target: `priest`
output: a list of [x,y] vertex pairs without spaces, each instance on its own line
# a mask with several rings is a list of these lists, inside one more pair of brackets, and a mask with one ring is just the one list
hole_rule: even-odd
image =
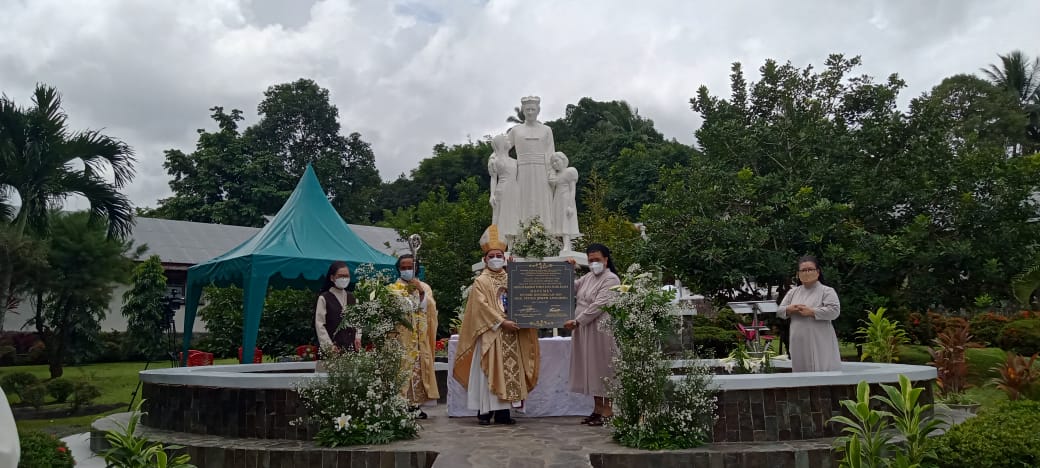
[[402,395],[412,404],[418,419],[427,419],[427,414],[420,409],[423,404],[435,404],[439,396],[434,367],[436,334],[438,322],[437,310],[432,290],[428,284],[418,280],[414,255],[404,254],[399,257],[396,264],[399,277],[396,285],[412,296],[412,301],[416,307],[409,316],[411,328],[397,325],[398,339],[404,350],[403,371],[410,376],[402,391]]
[[452,375],[467,391],[467,408],[477,411],[479,425],[502,424],[516,424],[510,413],[511,408],[519,408],[537,383],[539,363],[537,328],[522,329],[513,321],[508,318],[506,297],[507,279],[505,250],[507,245],[500,236],[496,225],[491,225],[482,236],[480,241],[485,267],[475,280],[470,290],[459,335],[459,342]]

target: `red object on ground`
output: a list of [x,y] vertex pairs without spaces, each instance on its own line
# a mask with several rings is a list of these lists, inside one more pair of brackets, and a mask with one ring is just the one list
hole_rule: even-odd
[[[188,358],[187,365],[188,367],[213,365],[214,357],[212,353],[196,350],[188,350]],[[179,361],[183,360],[183,353],[178,353],[178,359]]]
[[[256,364],[262,363],[262,359],[263,355],[261,350],[255,347],[253,363],[258,363]],[[242,347],[238,347],[238,357],[240,363],[242,361],[243,351]]]

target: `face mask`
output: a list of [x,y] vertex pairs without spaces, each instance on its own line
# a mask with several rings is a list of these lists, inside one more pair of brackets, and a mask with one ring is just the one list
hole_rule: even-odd
[[502,269],[507,264],[504,258],[492,258],[487,261],[487,264],[489,268],[496,271]]
[[602,262],[591,262],[589,266],[591,272],[597,275],[601,274],[604,270],[604,266]]
[[412,270],[400,270],[399,273],[400,278],[404,281],[411,281],[414,277],[414,271]]
[[335,287],[341,289],[345,289],[349,286],[350,282],[350,278],[335,278],[334,283]]
[[817,270],[812,272],[799,272],[798,274],[799,280],[803,283],[810,282],[818,280],[819,274]]

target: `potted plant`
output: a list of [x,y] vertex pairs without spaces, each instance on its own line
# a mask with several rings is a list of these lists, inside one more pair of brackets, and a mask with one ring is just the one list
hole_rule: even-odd
[[943,395],[939,398],[939,402],[951,409],[963,411],[973,414],[977,413],[978,410],[981,405],[975,398],[964,392],[958,393],[948,393]]

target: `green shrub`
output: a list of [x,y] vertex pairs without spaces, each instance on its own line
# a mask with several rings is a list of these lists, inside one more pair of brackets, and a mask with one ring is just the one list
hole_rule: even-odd
[[693,333],[694,345],[702,356],[720,358],[728,356],[732,350],[736,349],[738,345],[743,339],[741,333],[735,329],[726,329],[709,326],[707,327],[697,327],[693,329]]
[[0,382],[0,387],[2,387],[5,393],[17,395],[24,400],[22,396],[22,391],[28,387],[38,383],[38,378],[34,375],[28,372],[22,371],[18,371],[4,375]]
[[125,344],[126,340],[126,334],[116,331],[102,332],[98,334],[98,351],[97,355],[93,357],[92,361],[97,362],[124,362],[139,357],[139,352],[137,356],[131,356]]
[[44,405],[47,394],[47,389],[45,384],[41,383],[37,383],[21,389],[20,396],[22,402],[26,403],[38,410]]
[[14,364],[16,353],[16,349],[13,345],[7,344],[0,344],[0,366],[6,365],[10,365]]
[[89,405],[97,398],[101,396],[101,393],[98,387],[88,382],[79,382],[75,384],[75,388],[72,397],[71,408],[73,412],[85,406]]
[[736,329],[737,325],[740,321],[740,319],[736,313],[730,308],[726,307],[719,310],[713,321],[714,321],[716,327],[729,330]]
[[1036,353],[1040,352],[1040,319],[1028,319],[1024,320],[1019,320],[1008,323],[1002,330],[999,336],[998,342],[1001,348],[1007,351],[1011,351],[1024,356],[1030,356]]
[[1040,466],[1040,444],[1035,443],[1035,437],[1040,431],[1040,402],[1032,401],[1003,402],[998,406],[986,409],[977,416],[953,427],[944,434],[933,440],[940,466],[950,468],[1025,467]]
[[65,403],[70,395],[75,391],[75,383],[65,379],[59,378],[47,382],[46,387],[49,394],[59,403]]
[[900,347],[909,341],[905,332],[897,321],[889,320],[885,315],[886,309],[882,307],[875,312],[868,312],[868,317],[862,321],[865,325],[856,330],[856,336],[863,340],[861,360],[865,361],[869,359],[873,362],[886,363],[891,363],[897,360]]
[[19,433],[21,459],[18,468],[58,468],[73,467],[75,463],[71,453],[65,443],[53,435],[38,431],[25,431]]
[[[296,346],[317,342],[313,323],[314,306],[317,296],[313,291],[286,289],[270,291],[265,301],[264,314],[257,337],[256,346],[262,350],[263,354],[273,356],[294,354]],[[206,322],[208,334],[199,344],[199,349],[212,353],[218,358],[236,356],[241,343],[242,333],[242,290],[236,287],[222,288],[208,287],[205,291],[207,305],[200,312],[200,318]]]
[[997,345],[1001,330],[1011,321],[1008,317],[994,313],[988,312],[973,317],[970,322],[970,328],[976,342],[989,346],[993,346]]

